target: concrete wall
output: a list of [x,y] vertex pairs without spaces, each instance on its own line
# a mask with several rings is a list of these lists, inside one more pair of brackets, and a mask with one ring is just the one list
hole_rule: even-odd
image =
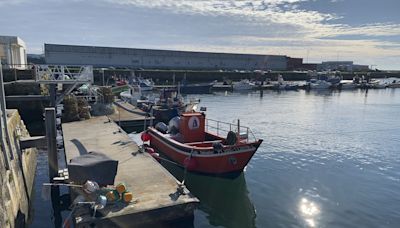
[[45,44],[45,58],[47,64],[74,65],[92,65],[96,67],[124,67],[135,68],[158,69],[212,69],[217,70],[221,69],[238,70],[285,70],[287,67],[287,56],[267,55],[235,54],[223,53],[190,52],[182,51],[155,50],[145,49],[120,48],[85,46]]
[[15,69],[26,69],[27,59],[26,49],[26,45],[24,41],[18,37],[10,36],[0,36],[0,58],[2,62],[3,65],[5,65],[4,68]]
[[7,110],[8,120],[8,127],[10,138],[11,152],[3,147],[9,148],[6,143],[0,149],[0,227],[25,227],[31,215],[29,206],[32,198],[33,187],[36,168],[37,153],[36,149],[30,149],[20,150],[19,145],[19,139],[30,136],[24,124],[16,110]]

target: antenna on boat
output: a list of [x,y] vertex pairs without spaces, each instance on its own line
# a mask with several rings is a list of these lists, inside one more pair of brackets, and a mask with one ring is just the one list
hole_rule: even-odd
[[152,108],[151,107],[150,114],[150,126],[153,126],[153,121],[154,117],[153,119],[153,113],[154,109]]
[[240,119],[238,119],[237,122],[237,129],[238,127],[237,132],[237,137],[240,137]]

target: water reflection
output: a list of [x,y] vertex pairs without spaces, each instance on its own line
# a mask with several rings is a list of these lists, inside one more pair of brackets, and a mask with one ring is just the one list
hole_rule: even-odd
[[302,198],[299,203],[299,211],[301,216],[304,220],[306,224],[310,227],[316,227],[317,223],[316,225],[317,216],[320,214],[320,210],[316,203],[306,198]]
[[[207,218],[209,223],[214,226],[233,227],[256,227],[255,225],[256,211],[249,197],[245,178],[243,173],[233,178],[223,178],[191,173],[187,173],[185,182],[187,187],[194,195],[200,199],[200,204],[199,209],[207,214]],[[184,175],[183,169],[174,166],[168,163],[163,163],[163,166],[169,170],[177,179],[182,180]]]

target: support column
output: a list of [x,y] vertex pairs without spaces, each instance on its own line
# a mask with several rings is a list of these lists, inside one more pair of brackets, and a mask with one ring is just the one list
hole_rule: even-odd
[[[48,161],[49,173],[49,179],[50,183],[53,183],[53,178],[58,176],[58,168],[59,170],[58,163],[57,147],[56,138],[57,134],[56,125],[56,115],[55,108],[46,108],[45,111],[46,139],[47,138]],[[51,194],[53,213],[54,218],[53,223],[54,221],[54,227],[58,228],[61,227],[62,221],[60,206],[60,191],[59,186],[51,186]]]
[[58,162],[57,149],[56,138],[57,134],[56,125],[56,117],[55,108],[46,108],[45,111],[45,120],[46,130],[47,146],[48,154],[49,176],[49,180],[52,184],[53,178],[57,176],[58,174]]

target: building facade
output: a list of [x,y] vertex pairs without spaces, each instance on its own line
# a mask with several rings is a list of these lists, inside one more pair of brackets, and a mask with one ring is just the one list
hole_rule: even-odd
[[121,67],[134,68],[157,69],[182,69],[205,70],[287,70],[287,57],[278,55],[233,54],[227,53],[194,52],[184,51],[157,50],[147,49],[123,48],[86,46],[62,45],[54,44],[45,44],[45,59],[47,64],[82,65],[92,65],[96,67]]
[[369,66],[367,65],[357,65],[352,62],[354,61],[325,61],[327,62],[323,62],[318,66],[318,70],[324,71],[326,70],[330,70],[349,71],[367,71],[369,70]]
[[0,57],[3,67],[7,69],[26,69],[27,60],[26,47],[25,42],[21,39],[19,37],[13,36],[0,36]]

